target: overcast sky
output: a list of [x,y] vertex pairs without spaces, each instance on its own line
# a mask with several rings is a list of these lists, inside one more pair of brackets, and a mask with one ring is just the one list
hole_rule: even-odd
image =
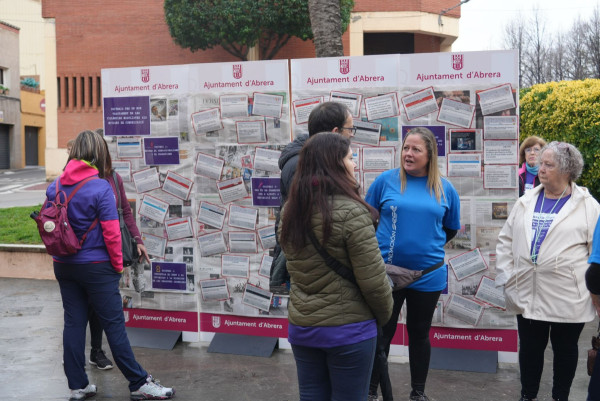
[[495,50],[503,48],[504,27],[512,19],[516,18],[520,15],[526,20],[533,15],[533,10],[536,6],[540,11],[540,15],[546,20],[546,31],[550,33],[558,31],[567,31],[579,16],[584,20],[588,20],[595,7],[600,7],[600,0],[471,0],[461,6],[461,17],[459,21],[459,38],[453,43],[452,51],[459,51]]

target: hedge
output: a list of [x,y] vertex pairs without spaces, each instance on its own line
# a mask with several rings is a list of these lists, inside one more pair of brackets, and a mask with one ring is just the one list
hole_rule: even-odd
[[520,94],[520,140],[532,135],[540,136],[548,142],[553,141],[559,141],[571,143],[579,149],[584,159],[584,169],[582,175],[577,183],[588,188],[596,199],[600,199],[600,186],[598,182],[600,175],[600,79],[588,79],[581,81],[565,81],[540,84],[522,90]]

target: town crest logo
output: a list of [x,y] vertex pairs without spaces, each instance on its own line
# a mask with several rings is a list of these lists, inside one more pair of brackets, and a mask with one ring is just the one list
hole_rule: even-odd
[[340,59],[339,61],[340,73],[345,75],[349,73],[350,71],[350,60],[348,59]]
[[146,69],[141,69],[141,78],[142,82],[146,83],[149,82],[150,78],[150,73],[149,69],[145,68]]
[[455,70],[461,70],[463,67],[463,62],[464,56],[461,54],[453,54],[452,57],[452,68]]
[[234,64],[233,67],[233,76],[235,79],[239,79],[242,78],[242,65],[240,64]]

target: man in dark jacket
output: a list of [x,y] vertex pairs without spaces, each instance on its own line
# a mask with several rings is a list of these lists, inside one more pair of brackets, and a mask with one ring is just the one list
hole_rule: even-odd
[[[348,138],[352,138],[357,130],[353,125],[353,119],[349,109],[341,103],[335,102],[325,102],[320,104],[311,111],[308,122],[308,135],[304,134],[300,135],[293,141],[284,148],[279,159],[278,164],[281,171],[280,187],[281,197],[281,207],[285,203],[296,169],[298,161],[299,153],[307,139],[314,134],[321,132],[337,132]],[[289,286],[285,285],[289,282],[289,276],[285,267],[285,260],[281,254],[281,249],[278,242],[274,249],[273,262],[271,267],[270,282],[271,292],[282,293],[282,285],[289,290]],[[277,232],[279,221],[279,215],[277,212],[275,227],[275,232]]]

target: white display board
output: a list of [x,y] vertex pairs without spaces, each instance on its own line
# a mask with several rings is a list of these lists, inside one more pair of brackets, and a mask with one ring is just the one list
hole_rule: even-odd
[[[222,63],[110,69],[102,70],[105,134],[115,165],[124,176],[127,193],[135,207],[136,219],[154,260],[177,274],[183,263],[188,286],[184,289],[163,276],[157,289],[153,268],[145,273],[146,291],[137,293],[131,281],[124,280],[123,290],[133,308],[199,311],[201,331],[220,331],[286,337],[287,325],[287,316],[287,298],[268,293],[268,270],[274,235],[273,227],[280,172],[277,163],[281,151],[297,134],[306,133],[309,112],[322,101],[342,101],[351,111],[358,130],[352,144],[358,164],[356,174],[365,192],[380,172],[398,166],[400,141],[410,127],[427,126],[438,138],[439,169],[455,185],[461,200],[461,231],[446,247],[449,275],[447,292],[442,295],[433,322],[440,330],[440,342],[454,338],[441,329],[484,329],[486,338],[495,338],[496,330],[514,329],[514,317],[503,311],[503,296],[490,284],[495,276],[495,250],[497,235],[517,197],[518,101],[517,53],[513,51],[482,52],[416,54]],[[513,350],[494,344],[490,347],[503,351]]]

